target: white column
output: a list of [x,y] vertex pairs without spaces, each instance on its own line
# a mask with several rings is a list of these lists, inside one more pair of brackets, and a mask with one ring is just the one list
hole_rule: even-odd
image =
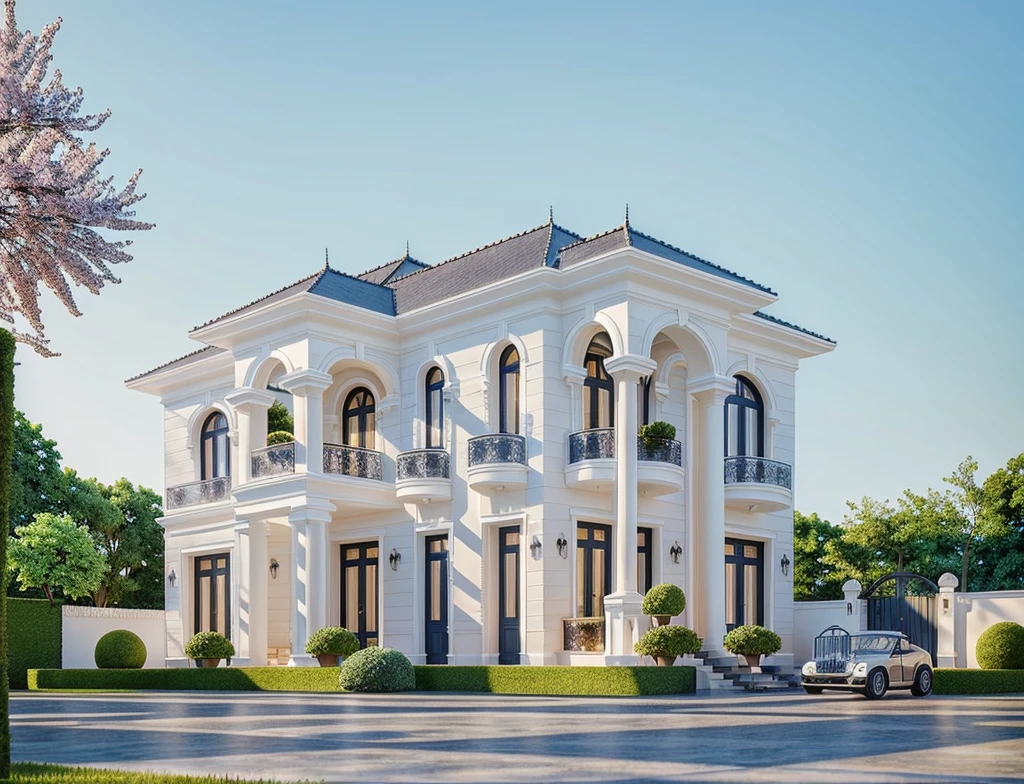
[[937,642],[936,663],[938,667],[951,668],[966,665],[966,661],[962,664],[958,662],[958,653],[956,649],[957,626],[957,608],[955,591],[959,583],[958,579],[954,574],[947,572],[941,575],[938,581],[939,591],[937,613]]
[[637,479],[637,386],[639,379],[653,372],[657,364],[651,359],[634,355],[620,355],[605,361],[605,368],[612,375],[616,386],[615,417],[616,468],[615,579],[615,591],[605,598],[606,622],[606,662],[610,664],[631,665],[639,661],[632,647],[639,637],[643,597],[636,591],[638,488]]
[[240,666],[248,665],[250,658],[249,620],[251,608],[249,571],[251,559],[249,550],[248,521],[236,519],[234,530],[234,546],[231,558],[231,627],[230,636],[235,648],[233,662]]
[[249,658],[250,666],[267,666],[268,635],[268,580],[269,568],[268,545],[268,523],[264,521],[249,521],[249,610],[248,614],[249,632]]
[[291,657],[288,666],[316,666],[317,660],[305,653],[305,646],[311,634],[327,625],[328,603],[328,555],[329,543],[327,529],[334,506],[328,502],[324,501],[293,508],[288,520],[292,530],[293,574],[293,595],[291,615]]
[[725,612],[725,524],[724,461],[725,457],[724,402],[736,385],[727,378],[716,376],[707,376],[691,382],[690,391],[697,399],[700,406],[700,433],[696,461],[699,471],[697,517],[695,521],[697,531],[700,572],[698,580],[699,593],[696,597],[702,621],[700,632],[704,639],[704,648],[727,656],[721,644],[726,633]]
[[322,473],[323,457],[323,392],[331,386],[333,379],[329,374],[311,369],[305,369],[290,373],[279,380],[279,385],[293,394],[293,415],[296,445],[295,464],[296,472]]
[[251,451],[266,446],[266,412],[276,399],[270,393],[252,388],[240,388],[226,395],[225,400],[236,411],[238,439],[237,449],[238,453],[236,486],[248,482],[251,478]]

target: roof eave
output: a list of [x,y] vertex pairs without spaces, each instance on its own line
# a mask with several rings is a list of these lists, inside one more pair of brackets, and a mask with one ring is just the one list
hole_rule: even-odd
[[125,387],[131,390],[159,396],[163,395],[165,391],[186,380],[190,383],[196,378],[197,372],[201,376],[211,375],[221,371],[218,365],[224,365],[224,369],[232,369],[234,359],[230,353],[218,352],[209,355],[197,356],[192,360],[175,364],[178,360],[171,363],[172,367],[161,367],[125,381]]
[[783,346],[799,358],[803,359],[828,353],[837,348],[835,342],[809,334],[802,330],[767,320],[750,314],[741,313],[735,315],[732,328],[752,338],[770,342],[778,346]]

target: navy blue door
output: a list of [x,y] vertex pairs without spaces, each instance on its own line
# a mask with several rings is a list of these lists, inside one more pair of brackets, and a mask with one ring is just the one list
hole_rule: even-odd
[[726,630],[730,631],[739,625],[763,625],[764,619],[763,575],[763,544],[759,542],[727,538],[725,542],[726,580],[725,592],[726,604]]
[[366,542],[362,543],[341,545],[342,558],[341,563],[342,574],[341,585],[341,625],[355,634],[362,648],[378,645],[378,570],[379,547],[377,542]]
[[499,664],[520,664],[520,586],[519,569],[520,547],[520,531],[518,526],[499,528],[499,537]]
[[427,664],[447,664],[448,642],[448,535],[426,537],[425,541],[426,561],[425,651]]
[[604,617],[603,599],[611,590],[611,543],[612,529],[610,525],[580,522],[577,527],[577,617]]

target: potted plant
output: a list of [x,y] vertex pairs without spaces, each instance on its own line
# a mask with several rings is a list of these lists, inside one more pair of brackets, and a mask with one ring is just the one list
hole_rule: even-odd
[[671,443],[675,438],[677,430],[672,424],[662,421],[656,421],[639,427],[638,436],[643,445],[647,459],[668,462],[671,456]]
[[724,637],[724,646],[727,651],[742,656],[750,668],[760,668],[760,656],[774,654],[782,648],[781,638],[771,630],[757,625],[743,625],[735,628]]
[[186,656],[196,661],[197,667],[209,668],[218,666],[220,659],[225,658],[229,659],[236,654],[232,643],[224,636],[214,631],[204,631],[196,634],[188,642],[185,647]]
[[305,647],[306,653],[317,657],[322,667],[335,667],[339,665],[339,658],[347,657],[361,648],[356,635],[343,627],[325,627],[315,632],[309,639]]
[[666,666],[672,666],[677,656],[696,653],[700,651],[703,641],[693,630],[683,626],[659,626],[649,629],[634,646],[635,652],[640,655],[649,655],[655,658],[659,665]]
[[644,614],[653,616],[656,626],[667,626],[672,616],[682,613],[686,605],[684,592],[678,587],[669,583],[662,583],[652,587],[644,597],[642,608]]

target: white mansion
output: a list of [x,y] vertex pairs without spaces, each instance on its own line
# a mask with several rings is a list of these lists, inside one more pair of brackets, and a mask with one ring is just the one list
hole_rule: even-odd
[[[663,580],[683,587],[689,604],[680,619],[718,650],[727,628],[757,622],[777,631],[792,656],[792,516],[795,376],[799,360],[833,350],[831,340],[760,312],[778,298],[770,289],[635,230],[626,223],[586,240],[551,222],[431,267],[407,256],[353,278],[326,265],[312,276],[196,328],[190,334],[204,348],[128,381],[128,387],[159,396],[164,406],[167,665],[184,666],[183,644],[198,630],[216,629],[233,639],[237,664],[311,663],[303,648],[311,632],[328,625],[344,625],[365,644],[399,648],[416,663],[491,664],[636,663],[632,643],[646,627],[640,600],[648,587]],[[280,399],[294,416],[294,441],[267,446],[267,410]],[[638,439],[638,426],[658,420],[675,426],[676,439]]]

